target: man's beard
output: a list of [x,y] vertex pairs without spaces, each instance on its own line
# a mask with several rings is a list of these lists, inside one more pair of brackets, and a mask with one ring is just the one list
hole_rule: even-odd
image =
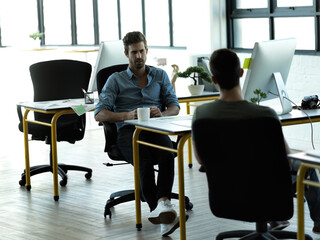
[[145,61],[141,59],[137,59],[139,60],[136,60],[134,65],[136,69],[140,69],[144,67],[145,65]]

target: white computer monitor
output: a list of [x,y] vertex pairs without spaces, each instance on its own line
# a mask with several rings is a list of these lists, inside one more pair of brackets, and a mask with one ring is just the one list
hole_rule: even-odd
[[126,64],[128,63],[128,59],[124,53],[124,48],[123,43],[120,39],[116,41],[107,41],[101,42],[95,66],[93,71],[91,77],[88,88],[88,91],[92,91],[93,92],[97,91],[97,88],[96,77],[99,71],[104,68],[107,67],[114,65],[121,64]]
[[292,106],[289,100],[289,97],[285,86],[296,47],[296,38],[287,39],[273,40],[255,43],[252,54],[251,59],[245,80],[242,91],[244,98],[249,101],[255,96],[253,92],[257,89],[260,89],[267,94],[267,98],[262,100],[270,100],[275,98],[279,98],[280,106],[272,106],[279,115],[288,113],[292,110]]

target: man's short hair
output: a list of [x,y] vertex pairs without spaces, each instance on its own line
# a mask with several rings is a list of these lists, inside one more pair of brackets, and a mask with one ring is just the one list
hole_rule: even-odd
[[126,53],[128,54],[129,49],[129,45],[137,43],[142,42],[144,43],[146,50],[147,48],[147,42],[145,37],[141,32],[137,31],[133,31],[126,34],[123,39],[124,48]]
[[223,48],[225,49],[220,49],[213,52],[210,58],[210,69],[217,82],[222,89],[231,89],[238,85],[239,83],[240,76],[241,72],[240,61],[236,53],[231,50],[227,49]]

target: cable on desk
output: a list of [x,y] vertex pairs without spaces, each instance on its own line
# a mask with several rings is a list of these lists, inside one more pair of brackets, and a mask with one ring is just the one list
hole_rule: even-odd
[[[314,141],[314,136],[313,138],[314,133],[313,128],[313,124],[312,120],[309,115],[308,115],[306,111],[305,111],[299,106],[294,102],[292,100],[285,96],[282,96],[289,101],[294,105],[295,105],[297,109],[303,112],[308,118],[310,122],[311,134],[311,142],[313,150],[315,150]],[[269,93],[278,97],[279,97],[279,95],[271,92],[270,90]]]

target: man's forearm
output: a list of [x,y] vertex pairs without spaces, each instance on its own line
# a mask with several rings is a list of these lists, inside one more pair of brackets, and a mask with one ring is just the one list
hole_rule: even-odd
[[178,115],[180,110],[178,106],[174,105],[169,107],[164,111],[162,112],[162,116],[173,116]]
[[131,116],[130,113],[126,112],[114,112],[106,110],[102,110],[95,116],[95,120],[99,122],[105,122],[103,121],[112,122],[121,122],[127,120],[131,119],[130,118],[134,119],[134,116]]

